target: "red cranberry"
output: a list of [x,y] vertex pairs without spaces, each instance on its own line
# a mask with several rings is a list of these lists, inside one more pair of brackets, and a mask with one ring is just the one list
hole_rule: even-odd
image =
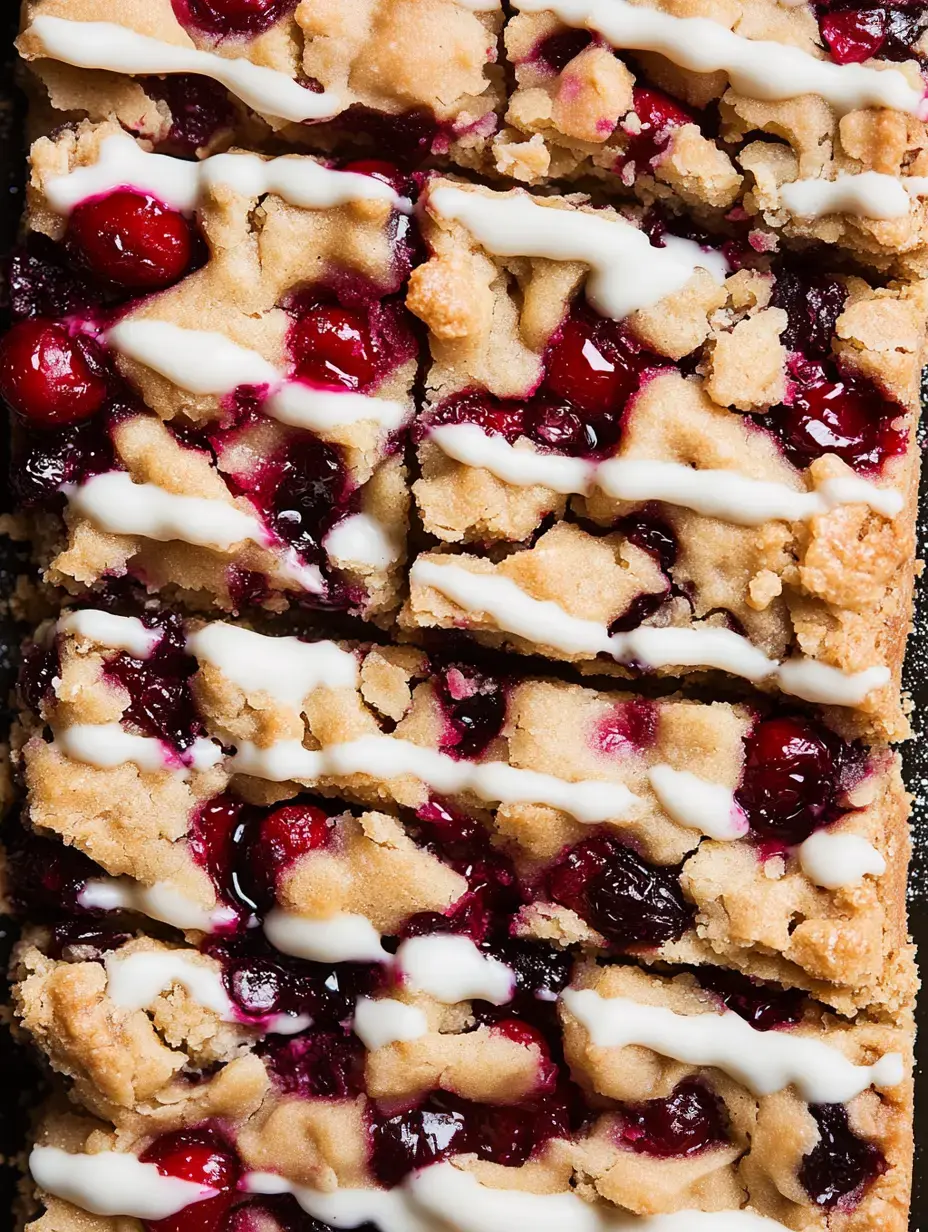
[[243,900],[236,874],[236,856],[245,828],[242,818],[245,807],[242,801],[226,795],[220,795],[203,803],[194,813],[188,835],[188,846],[195,861],[207,871],[219,897],[227,904],[250,909],[255,905],[250,899]]
[[145,1222],[149,1232],[218,1232],[235,1197],[235,1189],[240,1173],[239,1163],[233,1150],[209,1131],[178,1131],[160,1136],[139,1157],[142,1162],[154,1164],[163,1175],[175,1177],[218,1190],[218,1195],[190,1205],[176,1215],[160,1220]]
[[546,357],[546,389],[554,395],[565,399],[583,412],[601,415],[622,410],[627,399],[637,386],[639,373],[634,370],[618,344],[613,323],[600,320],[591,313],[581,309],[574,312],[568,319]]
[[804,467],[825,453],[834,453],[859,473],[870,473],[879,470],[888,457],[903,454],[908,440],[908,429],[899,423],[904,413],[903,408],[889,400],[865,379],[832,373],[829,365],[794,357],[789,364],[793,387],[790,403],[776,408],[769,416],[770,426],[780,440],[787,456],[797,467]]
[[264,32],[295,7],[296,0],[172,0],[175,14],[183,24],[192,26],[207,33],[222,37],[233,35],[256,35]]
[[196,659],[187,654],[183,626],[178,619],[165,616],[159,626],[162,631],[161,640],[148,658],[139,660],[124,652],[116,654],[105,663],[105,675],[125,689],[129,696],[129,704],[122,719],[132,724],[144,734],[163,741],[176,751],[185,752],[204,731],[189,681],[197,669]]
[[347,172],[369,176],[386,184],[390,187],[400,196],[408,195],[410,186],[408,177],[400,169],[396,164],[385,160],[371,159],[364,159],[347,162],[342,169]]
[[261,897],[273,902],[278,878],[291,864],[310,851],[325,848],[331,836],[333,823],[324,810],[308,805],[295,804],[283,806],[270,813],[258,823],[246,849],[247,870],[261,891]]
[[860,63],[877,55],[885,39],[886,33],[886,11],[880,8],[865,9],[846,9],[828,13],[820,18],[819,25],[822,36],[827,45],[833,60],[839,64]]
[[689,1156],[728,1142],[729,1118],[724,1104],[715,1093],[694,1078],[681,1082],[667,1098],[622,1105],[620,1112],[621,1120],[618,1137],[621,1144],[635,1152],[665,1158]]
[[817,1123],[820,1137],[812,1151],[803,1158],[799,1172],[799,1179],[812,1201],[820,1207],[850,1212],[857,1206],[868,1186],[888,1169],[885,1158],[874,1144],[856,1135],[850,1127],[847,1108],[842,1104],[809,1105],[809,1111]]
[[500,681],[465,664],[449,666],[434,677],[436,692],[445,717],[446,729],[441,742],[442,750],[464,759],[478,758],[500,733],[506,717],[506,692]]
[[236,118],[236,110],[226,89],[210,78],[194,74],[172,74],[161,77],[145,77],[137,79],[147,95],[166,105],[171,117],[171,127],[165,144],[180,155],[192,156],[209,145],[221,131],[231,128]]
[[13,327],[0,343],[0,392],[14,411],[33,426],[43,428],[60,428],[88,419],[102,407],[107,395],[107,387],[103,376],[88,363],[87,344],[81,339],[71,336],[66,327],[50,320],[38,317],[23,321]]
[[832,822],[844,811],[839,802],[842,795],[863,773],[862,750],[854,746],[846,746],[834,734],[806,719],[797,717],[778,717],[759,722],[747,739],[745,767],[736,797],[756,834],[774,838],[789,844],[801,842],[817,829]]
[[120,189],[105,196],[83,202],[71,213],[67,233],[68,244],[93,273],[123,287],[142,290],[154,290],[166,287],[182,278],[191,264],[193,239],[190,223],[179,211],[164,206],[151,196],[131,190]]
[[606,755],[624,756],[652,747],[656,734],[658,719],[658,710],[656,704],[643,698],[616,704],[607,715],[597,725],[594,738],[596,746]]
[[633,109],[640,123],[640,131],[630,134],[621,161],[633,161],[639,173],[645,170],[667,149],[675,129],[693,122],[693,116],[670,97],[658,90],[635,87],[633,91]]
[[366,388],[376,378],[378,365],[375,345],[366,316],[363,312],[334,305],[318,305],[311,312],[297,320],[291,331],[289,343],[297,377],[320,386],[339,387],[354,391]]
[[526,406],[523,402],[499,400],[481,390],[467,390],[444,401],[431,416],[426,427],[466,423],[476,424],[489,434],[504,436],[511,444],[527,433],[526,418]]
[[658,947],[683,935],[691,923],[692,909],[683,896],[676,869],[647,864],[634,852],[611,836],[601,835],[573,847],[548,876],[549,893],[555,901],[577,912],[614,945],[622,949]]

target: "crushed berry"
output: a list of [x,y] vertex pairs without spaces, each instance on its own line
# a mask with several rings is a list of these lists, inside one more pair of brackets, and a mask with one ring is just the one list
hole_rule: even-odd
[[634,699],[615,704],[606,716],[597,723],[594,735],[594,746],[608,756],[626,756],[651,747],[655,740],[659,716],[658,706],[653,702],[645,699]]
[[547,944],[518,938],[507,937],[492,941],[488,947],[493,956],[511,968],[515,977],[516,986],[514,998],[504,1009],[510,1013],[517,1011],[521,1017],[531,1016],[530,1002],[534,1000],[546,1004],[552,1004],[570,981],[572,962],[572,953]]
[[455,664],[444,668],[433,677],[437,697],[442,708],[445,724],[440,749],[463,759],[475,759],[484,753],[490,743],[499,736],[506,718],[506,690],[501,680],[484,673],[467,664]]
[[17,323],[0,342],[0,392],[13,411],[31,426],[44,429],[62,428],[88,419],[102,407],[107,395],[107,385],[88,339],[71,335],[66,326],[43,317],[33,317]]
[[553,900],[575,911],[596,929],[614,946],[621,949],[657,947],[682,936],[691,923],[693,909],[685,900],[679,882],[679,869],[648,864],[628,847],[610,835],[600,835],[574,846],[549,873],[547,878],[548,892]]
[[662,517],[660,506],[656,503],[650,502],[641,509],[618,520],[613,528],[622,533],[629,542],[652,555],[660,566],[663,572],[669,576],[677,560],[678,550],[677,540],[673,530]]
[[563,29],[545,38],[535,49],[531,59],[553,73],[561,73],[572,60],[588,47],[594,40],[593,34],[585,30],[573,29]]
[[840,64],[857,63],[873,57],[896,62],[911,59],[925,60],[919,45],[928,26],[928,12],[921,4],[859,5],[853,0],[827,0],[814,5],[822,38],[834,61]]
[[88,881],[102,875],[101,868],[77,848],[37,836],[18,824],[8,825],[5,833],[6,879],[8,896],[15,913],[36,920],[57,920],[65,914],[74,916],[84,914],[78,898]]
[[219,1190],[216,1196],[190,1205],[175,1215],[160,1220],[144,1222],[148,1232],[219,1232],[230,1208],[236,1199],[235,1190],[241,1170],[235,1151],[216,1134],[207,1130],[182,1130],[162,1135],[139,1155],[141,1163],[154,1163],[162,1175],[174,1177]]
[[813,1104],[808,1108],[818,1127],[819,1141],[803,1159],[799,1171],[799,1179],[811,1199],[817,1206],[849,1212],[856,1207],[868,1186],[888,1169],[885,1158],[874,1144],[858,1136],[850,1127],[847,1107],[842,1104]]
[[442,128],[437,118],[431,110],[424,108],[413,109],[397,115],[380,112],[360,104],[353,104],[340,114],[332,123],[339,131],[357,136],[372,147],[378,157],[386,156],[405,166],[414,167],[429,155],[442,134]]
[[140,290],[162,289],[176,282],[189,271],[194,251],[194,238],[191,224],[183,214],[160,203],[152,196],[133,190],[118,190],[103,196],[81,202],[69,217],[66,241],[69,248],[92,273],[121,287]]
[[159,739],[178,752],[187,751],[204,731],[189,681],[198,669],[196,659],[187,653],[183,622],[174,614],[164,614],[157,625],[163,636],[147,659],[138,659],[126,652],[119,652],[105,663],[105,677],[122,687],[129,693],[129,704],[123,714],[123,721],[134,725],[145,735]]
[[279,1038],[262,1049],[264,1058],[278,1088],[285,1094],[296,1094],[306,1098],[351,1098],[363,1092],[366,1051],[360,1040],[352,1034],[341,1031],[326,1032],[315,1029],[307,1034],[283,1039]]
[[171,126],[165,145],[175,154],[190,156],[209,146],[219,133],[233,126],[236,114],[235,108],[226,89],[210,78],[195,74],[172,74],[162,77],[144,77],[137,79],[147,95],[155,100],[166,104],[171,116]]
[[45,704],[53,700],[53,682],[60,674],[61,668],[60,651],[57,638],[53,638],[44,644],[34,642],[28,645],[23,654],[17,685],[21,702],[37,716],[41,714]]
[[70,316],[88,316],[103,303],[112,297],[111,292],[90,280],[85,273],[75,270],[64,245],[38,232],[31,232],[10,257],[7,283],[11,314],[14,320],[37,316],[55,318]]
[[686,1157],[729,1142],[729,1119],[724,1102],[703,1083],[694,1078],[679,1083],[669,1097],[632,1104],[622,1104],[620,1111],[620,1121],[616,1133],[619,1144],[635,1152],[663,1158]]
[[663,92],[650,88],[634,87],[632,112],[636,115],[640,125],[639,132],[627,128],[628,138],[626,146],[616,170],[626,163],[633,163],[639,173],[647,170],[667,149],[677,128],[695,122],[692,114]]
[[788,1028],[801,1021],[806,997],[802,991],[762,982],[735,971],[712,967],[698,967],[692,971],[701,987],[718,999],[725,1008],[737,1014],[758,1031]]
[[172,6],[178,21],[185,26],[221,38],[239,35],[256,36],[263,33],[296,7],[297,0],[172,0]]
[[866,753],[861,745],[847,743],[823,726],[803,717],[773,717],[757,723],[747,738],[745,766],[736,795],[737,802],[744,811],[755,835],[789,844],[800,843],[816,830],[830,824],[849,809],[844,802],[846,794],[866,774]]
[[787,315],[787,326],[781,337],[788,350],[801,354],[809,359],[829,357],[832,353],[832,343],[838,318],[844,310],[848,293],[845,283],[835,277],[804,270],[800,272],[795,266],[787,265],[777,269],[770,305],[784,310]]
[[64,506],[65,498],[60,489],[67,483],[79,484],[90,476],[113,469],[116,463],[115,452],[110,432],[114,417],[105,411],[88,420],[60,429],[37,432],[14,432],[11,462],[11,485],[15,500],[25,508],[43,507],[49,509]]

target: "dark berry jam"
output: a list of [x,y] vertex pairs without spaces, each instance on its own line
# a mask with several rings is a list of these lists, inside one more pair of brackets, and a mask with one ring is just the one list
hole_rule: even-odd
[[639,549],[649,552],[660,566],[663,572],[669,576],[677,560],[678,550],[677,540],[673,530],[661,515],[661,508],[657,503],[649,502],[642,508],[618,520],[614,528],[624,535],[627,540]]
[[59,841],[41,838],[17,823],[7,826],[4,839],[6,859],[6,890],[15,914],[43,921],[56,920],[65,915],[79,915],[83,912],[78,899],[87,882],[102,875],[102,870],[84,853]]
[[279,1038],[262,1046],[262,1053],[277,1088],[285,1095],[299,1095],[305,1098],[352,1098],[364,1092],[365,1047],[354,1034],[339,1030],[328,1032],[315,1029],[307,1034],[283,1040]]
[[221,38],[245,35],[253,37],[263,33],[285,16],[290,14],[296,6],[297,0],[172,0],[172,6],[178,21],[188,28]]
[[594,735],[594,746],[608,756],[627,756],[651,748],[656,736],[659,714],[658,706],[653,702],[645,699],[634,699],[615,704],[607,715],[597,723]]
[[757,1030],[762,1031],[789,1028],[802,1020],[806,996],[801,990],[785,988],[753,979],[738,972],[715,967],[699,967],[693,972],[700,986],[715,997],[725,1008],[737,1014]]
[[222,132],[232,127],[236,117],[236,110],[225,88],[210,78],[193,74],[173,74],[162,77],[144,77],[137,79],[145,92],[153,99],[166,105],[171,115],[171,125],[164,147],[174,154],[190,157],[208,146]]
[[813,1150],[802,1159],[798,1178],[812,1201],[823,1209],[836,1209],[847,1212],[855,1208],[869,1185],[887,1170],[886,1160],[876,1146],[855,1134],[850,1126],[847,1107],[842,1104],[809,1105],[809,1111],[816,1122],[820,1137]]
[[785,311],[787,315],[787,326],[780,339],[788,349],[809,359],[830,357],[837,320],[844,310],[848,293],[844,282],[833,276],[812,271],[800,271],[794,266],[786,265],[777,269],[770,304]]
[[894,61],[925,58],[919,46],[928,25],[928,12],[920,5],[907,3],[864,7],[846,0],[837,0],[836,3],[821,3],[814,5],[823,42],[835,63],[842,64],[859,63],[872,58]]
[[292,804],[283,806],[256,820],[250,827],[251,831],[240,849],[239,885],[244,885],[250,880],[251,895],[259,905],[271,906],[275,900],[278,879],[289,867],[310,851],[325,849],[333,833],[334,821],[320,808],[306,804]]
[[431,154],[436,143],[440,143],[443,135],[442,127],[434,113],[426,108],[412,109],[397,115],[380,112],[360,104],[353,104],[330,123],[340,131],[356,137],[371,147],[377,157],[386,157],[408,167],[415,167]]
[[638,121],[637,131],[627,128],[628,137],[625,149],[615,170],[620,170],[625,163],[634,163],[638,175],[644,172],[669,148],[675,130],[694,121],[692,114],[675,101],[661,91],[650,88],[634,87],[633,92],[633,111]]
[[689,1079],[679,1083],[669,1097],[633,1104],[622,1104],[620,1111],[616,1137],[620,1145],[635,1152],[663,1158],[686,1157],[728,1143],[729,1118],[723,1100],[697,1079]]
[[45,705],[54,699],[53,682],[60,674],[61,667],[60,654],[57,638],[53,638],[45,644],[32,643],[27,646],[22,657],[17,685],[20,701],[37,716],[41,714]]
[[575,911],[618,949],[652,948],[679,939],[690,925],[693,912],[683,895],[676,868],[650,865],[611,835],[599,835],[573,847],[547,875],[548,893],[554,901]]
[[124,288],[147,291],[162,289],[176,282],[188,272],[193,259],[195,245],[192,225],[183,214],[162,204],[151,196],[132,190],[118,190],[106,195],[81,202],[70,215],[66,237],[68,248],[92,274]]
[[92,353],[93,344],[83,337],[72,335],[66,326],[46,318],[33,317],[17,323],[0,342],[0,393],[14,412],[30,426],[42,429],[61,429],[86,420],[100,410],[107,396],[107,384]]
[[38,316],[52,318],[71,316],[88,316],[111,297],[110,289],[105,289],[82,272],[76,270],[64,246],[37,232],[31,232],[10,257],[7,284],[11,314],[14,320]]
[[219,1135],[207,1130],[182,1130],[162,1135],[139,1155],[141,1162],[154,1164],[163,1175],[185,1180],[220,1191],[215,1196],[192,1204],[175,1215],[156,1221],[146,1221],[145,1225],[149,1232],[219,1232],[236,1197],[235,1191],[241,1170],[234,1148],[226,1144]]
[[510,967],[514,974],[516,987],[512,1001],[502,1008],[508,1013],[517,1013],[522,1017],[534,1018],[531,1003],[536,1001],[551,1006],[569,982],[572,968],[572,953],[541,942],[508,937],[494,940],[488,947],[493,956]]
[[442,751],[464,759],[477,759],[500,734],[506,717],[506,692],[502,681],[467,664],[453,664],[436,673],[433,678],[437,696],[443,711],[445,726],[441,741]]
[[197,669],[196,659],[187,653],[183,623],[178,617],[168,614],[160,619],[157,627],[163,634],[148,659],[138,659],[125,652],[118,653],[106,662],[105,675],[110,681],[123,687],[129,693],[129,704],[123,714],[123,721],[137,728],[144,735],[159,739],[178,752],[185,753],[204,732],[189,681]]
[[866,751],[858,744],[848,744],[826,728],[802,716],[772,718],[758,722],[746,739],[746,760],[736,799],[746,815],[755,836],[788,844],[800,843],[816,830],[830,824],[847,811],[846,794],[866,773]]
[[594,42],[594,35],[586,30],[570,29],[563,29],[545,38],[534,50],[531,60],[553,73],[561,73],[572,60]]
[[333,286],[302,293],[286,306],[294,319],[288,341],[295,377],[316,386],[366,392],[382,383],[389,374],[416,354],[416,345],[405,309],[396,298],[381,300],[383,291],[361,278],[355,279],[347,272],[330,276]]
[[88,924],[79,920],[69,920],[53,924],[50,939],[43,949],[49,958],[71,962],[105,961],[106,954],[120,947],[131,939],[132,934],[104,924]]
[[61,491],[63,484],[79,484],[91,476],[113,469],[116,463],[115,451],[110,433],[113,419],[106,411],[85,421],[63,428],[38,432],[14,431],[11,462],[11,485],[15,500],[25,508],[43,507],[50,510],[64,507],[65,498]]

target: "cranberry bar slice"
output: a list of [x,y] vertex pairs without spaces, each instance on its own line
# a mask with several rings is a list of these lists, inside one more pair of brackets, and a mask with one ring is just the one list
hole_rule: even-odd
[[74,593],[103,590],[117,579],[199,607],[333,608],[384,621],[399,602],[408,502],[403,446],[417,352],[399,294],[410,260],[407,183],[386,164],[334,167],[302,155],[267,159],[236,151],[196,163],[147,152],[116,126],[83,123],[33,147],[27,235],[13,262],[13,305],[18,321],[0,344],[0,389],[15,414],[13,485],[47,580]]
[[[912,955],[906,936],[903,883],[907,857],[906,800],[893,753],[846,740],[818,716],[782,708],[645,698],[519,675],[494,672],[466,658],[427,658],[413,648],[302,641],[225,624],[87,610],[73,611],[39,632],[27,651],[20,690],[24,709],[14,743],[26,801],[21,843],[10,843],[10,861],[22,870],[23,911],[32,919],[62,898],[88,912],[128,906],[188,932],[247,931],[260,921],[276,947],[305,956],[333,921],[343,923],[364,955],[380,954],[381,938],[411,931],[452,931],[489,945],[515,937],[653,961],[721,964],[798,985],[846,1012],[877,1003],[892,1011],[910,999]],[[391,814],[398,820],[333,820],[345,801]],[[48,852],[47,837],[64,839],[69,851]]]
[[504,126],[493,139],[491,163],[498,171],[530,184],[553,178],[599,177],[614,193],[631,190],[647,205],[681,207],[723,229],[747,232],[760,251],[776,249],[780,238],[840,245],[867,264],[906,275],[923,275],[926,267],[928,168],[923,38],[926,22],[921,8],[822,2],[775,5],[676,4],[659,0],[639,6],[624,0],[525,0],[515,3],[505,34],[507,58],[515,77]]
[[463,629],[482,642],[577,663],[590,671],[725,672],[762,687],[835,708],[862,732],[898,739],[909,729],[900,702],[899,672],[911,611],[918,449],[914,436],[925,341],[925,282],[872,285],[857,276],[824,272],[808,260],[768,255],[674,231],[674,221],[594,206],[583,197],[533,197],[519,188],[504,193],[434,178],[422,197],[422,225],[431,257],[412,272],[407,303],[429,326],[432,354],[428,404],[417,424],[421,477],[413,487],[423,525],[438,543],[414,562],[402,622],[410,630]]
[[340,144],[366,148],[379,158],[386,149],[416,158],[456,150],[462,159],[493,135],[503,101],[502,69],[495,64],[502,13],[498,0],[363,0],[348,7],[340,0],[150,0],[136,5],[110,0],[26,0],[18,49],[28,64],[37,114],[49,114],[48,127],[75,115],[119,122],[124,128],[169,153],[203,156],[236,142],[256,148],[271,141],[318,149]]
[[[476,1232],[489,1228],[542,1226],[568,1231],[647,1227],[651,1215],[669,1232],[729,1227],[741,1232],[784,1230],[903,1232],[911,1181],[912,1023],[837,1017],[815,1002],[769,985],[717,982],[713,972],[646,974],[631,967],[579,962],[552,987],[538,975],[480,960],[465,979],[447,979],[457,937],[415,938],[377,969],[303,964],[301,996],[318,1021],[291,1035],[247,1039],[228,996],[234,980],[209,957],[141,937],[60,944],[39,933],[20,947],[20,1002],[28,1031],[55,1010],[54,1041],[74,1024],[59,1101],[39,1126],[29,1163],[44,1214],[28,1226],[32,1232],[63,1232],[93,1225],[82,1209],[136,1232],[254,1226],[285,1232],[310,1217],[312,1228],[369,1226]],[[93,1119],[64,1103],[64,1089],[86,1091],[90,1070],[96,1105]],[[428,967],[407,948],[418,942],[436,946]]]

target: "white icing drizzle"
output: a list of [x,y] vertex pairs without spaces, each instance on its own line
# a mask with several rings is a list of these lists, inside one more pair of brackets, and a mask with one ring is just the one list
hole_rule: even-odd
[[698,830],[712,838],[725,841],[737,840],[745,835],[750,827],[747,818],[735,800],[732,791],[723,785],[708,782],[688,771],[675,769],[662,763],[649,769],[649,780],[661,806],[678,823]]
[[241,627],[221,622],[210,622],[188,636],[186,649],[200,661],[214,666],[222,675],[248,693],[265,691],[278,702],[299,708],[310,693],[319,688],[354,688],[358,680],[358,663],[355,655],[330,641],[305,642],[296,637],[275,637],[263,635]]
[[456,0],[456,3],[461,7],[474,12],[487,12],[498,11],[501,6],[501,0]]
[[367,513],[357,513],[344,518],[336,524],[323,540],[323,546],[330,559],[337,564],[365,566],[383,570],[395,563],[400,557],[403,547],[402,539],[392,530]]
[[57,626],[59,632],[96,643],[109,649],[124,651],[138,659],[146,659],[151,655],[163,637],[161,629],[149,629],[137,617],[124,617],[100,610],[83,609],[70,612],[59,619]]
[[628,820],[639,800],[622,783],[590,780],[571,782],[499,761],[479,763],[455,759],[436,750],[393,737],[377,735],[309,751],[297,740],[278,742],[263,748],[247,742],[239,744],[231,762],[234,771],[274,782],[315,779],[327,775],[365,774],[385,780],[411,774],[446,796],[469,792],[488,802],[542,804],[561,809],[586,824]]
[[455,1004],[464,1000],[481,999],[496,1005],[506,1004],[511,1000],[515,989],[515,977],[511,968],[497,959],[481,952],[469,937],[439,934],[409,938],[400,945],[396,955],[396,965],[405,985],[412,990],[427,993],[444,1004]]
[[448,1161],[412,1173],[401,1186],[391,1190],[346,1189],[324,1192],[299,1186],[273,1173],[249,1173],[244,1179],[244,1188],[253,1193],[268,1194],[290,1193],[308,1215],[337,1229],[351,1229],[370,1222],[384,1232],[512,1232],[528,1228],[535,1232],[785,1232],[785,1226],[748,1210],[706,1212],[683,1210],[667,1215],[643,1217],[623,1212],[610,1205],[587,1203],[573,1193],[537,1194],[522,1190],[490,1188]]
[[176,1214],[193,1203],[215,1196],[217,1190],[179,1178],[163,1175],[153,1163],[143,1163],[135,1155],[109,1151],[92,1154],[72,1154],[55,1147],[37,1146],[30,1153],[29,1170],[40,1188],[95,1215],[130,1217],[157,1220]]
[[467,612],[480,612],[490,616],[500,630],[565,653],[593,655],[606,652],[620,662],[636,661],[649,668],[693,666],[718,669],[754,682],[774,677],[782,691],[816,703],[855,706],[891,678],[887,667],[875,666],[857,673],[845,673],[835,667],[799,657],[778,663],[742,636],[724,628],[660,628],[645,626],[623,633],[610,634],[605,626],[573,616],[554,601],[534,599],[509,578],[478,573],[450,563],[443,564],[419,558],[410,571],[411,583],[432,587]]
[[732,470],[698,470],[680,463],[659,460],[614,458],[598,464],[510,444],[504,437],[485,432],[479,425],[466,423],[435,426],[428,435],[446,455],[465,465],[486,469],[511,486],[542,486],[563,494],[587,494],[596,486],[615,500],[660,501],[739,525],[756,526],[770,520],[804,521],[846,504],[863,503],[888,517],[894,517],[903,509],[903,495],[895,489],[885,489],[854,475],[827,479],[812,491],[798,491],[783,484],[755,479]]
[[781,185],[779,202],[792,214],[798,217],[813,219],[837,213],[845,213],[860,217],[883,220],[907,216],[911,206],[911,197],[901,180],[890,175],[870,171],[857,174],[840,174],[832,181],[815,178],[801,179]]
[[579,261],[591,267],[585,293],[592,306],[603,316],[620,319],[641,308],[648,307],[683,287],[699,266],[717,274],[717,261],[711,259],[693,242],[675,246],[674,250],[652,246],[644,233],[623,220],[584,211],[564,210],[541,205],[526,194],[487,196],[477,191],[441,186],[428,195],[428,208],[439,217],[460,222],[487,251],[499,256],[516,256]]
[[873,1085],[880,1089],[892,1088],[904,1080],[904,1066],[901,1054],[887,1053],[871,1066],[855,1066],[839,1050],[818,1039],[785,1031],[759,1031],[733,1012],[681,1015],[663,1006],[641,1004],[622,997],[606,999],[593,990],[565,989],[562,1002],[587,1030],[594,1046],[608,1048],[642,1046],[686,1064],[719,1068],[760,1097],[794,1085],[801,1098],[809,1103],[845,1103]]
[[186,775],[190,770],[203,771],[219,763],[223,755],[220,744],[206,738],[198,738],[190,749],[179,753],[157,738],[143,736],[125,731],[118,722],[97,724],[75,724],[58,728],[55,732],[55,745],[65,757],[102,769],[112,768],[132,762],[141,770],[147,772],[169,771]]
[[811,94],[820,96],[841,114],[869,107],[883,107],[918,115],[923,113],[924,97],[898,69],[879,70],[858,64],[841,65],[816,57],[795,47],[768,40],[752,40],[739,35],[708,18],[682,18],[648,7],[634,5],[624,0],[513,0],[514,9],[529,13],[550,12],[566,24],[595,31],[617,48],[656,52],[686,70],[703,73],[725,71],[735,92],[757,99],[779,101]]
[[[135,535],[159,542],[179,541],[197,546],[226,550],[239,543],[250,541],[271,549],[271,537],[259,519],[222,500],[176,494],[150,483],[136,484],[126,472],[112,471],[92,476],[81,485],[66,485],[62,488],[72,509],[102,530],[112,534]],[[278,571],[282,577],[310,593],[322,593],[326,587],[318,566],[304,564],[294,549],[281,549]]]
[[183,328],[169,322],[146,319],[126,319],[106,332],[105,341],[121,354],[157,372],[178,387],[194,394],[226,396],[244,384],[270,390],[261,407],[263,413],[289,426],[323,433],[361,422],[374,422],[387,431],[397,430],[409,416],[401,403],[354,392],[315,388],[297,381],[290,381],[258,352],[239,345],[221,333]]
[[250,108],[265,115],[293,122],[331,118],[342,109],[338,96],[328,92],[316,93],[302,86],[288,74],[255,64],[243,58],[230,59],[194,48],[181,46],[141,34],[113,22],[86,22],[42,15],[35,18],[24,34],[38,41],[47,57],[76,67],[130,74],[160,74],[193,73],[211,78],[224,86]]
[[79,905],[88,910],[130,911],[139,913],[182,930],[216,931],[233,922],[237,916],[232,908],[220,907],[208,911],[168,882],[158,882],[148,886],[127,877],[116,878],[102,877],[88,881],[78,895]]
[[855,834],[821,830],[814,833],[799,846],[797,854],[803,873],[816,885],[832,890],[858,884],[866,875],[881,876],[886,872],[886,861],[882,854],[864,837]]
[[392,962],[392,956],[383,948],[380,935],[369,920],[365,916],[343,913],[324,919],[315,919],[294,914],[275,907],[264,917],[263,926],[265,935],[272,945],[282,952],[313,961],[326,962]]
[[353,1022],[354,1032],[370,1052],[397,1042],[407,1042],[423,1037],[429,1030],[427,1017],[421,1009],[391,998],[375,999],[362,996],[357,1000]]

